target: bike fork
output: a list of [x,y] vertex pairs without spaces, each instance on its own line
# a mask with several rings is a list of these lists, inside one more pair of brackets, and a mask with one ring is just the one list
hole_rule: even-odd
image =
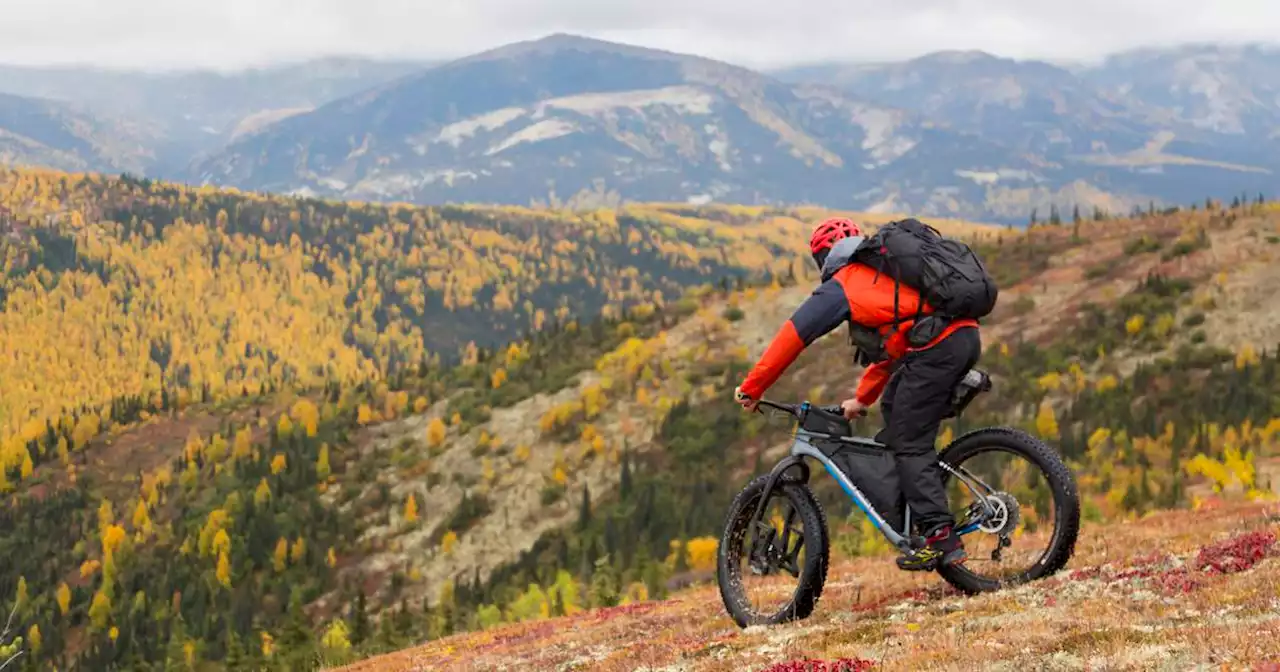
[[771,470],[769,479],[754,512],[748,530],[754,530],[762,520],[768,501],[773,489],[782,478],[785,472],[792,467],[800,467],[800,482],[804,483],[809,480],[810,472],[808,465],[804,462],[803,457],[793,455],[785,458],[781,461]]

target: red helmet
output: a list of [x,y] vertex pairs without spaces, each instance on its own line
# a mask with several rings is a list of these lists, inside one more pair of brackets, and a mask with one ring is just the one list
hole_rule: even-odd
[[815,228],[810,240],[811,254],[817,255],[830,249],[836,242],[847,237],[863,235],[860,228],[848,218],[827,218]]

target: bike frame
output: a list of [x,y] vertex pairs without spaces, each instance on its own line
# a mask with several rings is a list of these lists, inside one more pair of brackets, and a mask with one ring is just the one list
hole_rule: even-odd
[[[813,440],[837,441],[849,444],[887,450],[887,445],[865,437],[843,437],[814,432],[797,427],[789,456],[780,461],[771,471],[769,480],[758,504],[752,520],[752,527],[761,522],[772,491],[787,470],[798,466],[801,470],[801,483],[809,480],[809,468],[803,459],[807,457],[817,460],[837,482],[858,508],[866,515],[885,538],[894,546],[904,552],[924,547],[924,540],[919,537],[909,537],[899,533],[885,521],[883,516],[842,470],[814,444]],[[979,529],[982,521],[995,514],[986,497],[978,493],[980,488],[991,491],[990,487],[967,474],[944,463],[940,463],[941,467],[966,485],[981,503],[984,513],[982,520],[971,522],[955,530],[956,534],[964,535]],[[908,505],[905,509],[902,530],[910,531],[911,510]],[[809,406],[807,402],[801,405],[801,411],[807,411]]]

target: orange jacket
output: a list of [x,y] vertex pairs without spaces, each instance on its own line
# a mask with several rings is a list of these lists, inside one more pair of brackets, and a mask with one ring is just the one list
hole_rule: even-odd
[[926,301],[922,307],[918,291],[904,284],[898,285],[897,314],[903,320],[895,331],[895,280],[864,264],[852,263],[837,271],[818,287],[779,330],[741,386],[742,393],[757,401],[790,365],[805,347],[846,321],[874,329],[886,337],[885,348],[888,359],[866,367],[854,396],[862,403],[869,405],[878,399],[889,379],[896,361],[909,351],[928,349],[961,327],[979,327],[974,319],[955,319],[936,337],[921,348],[909,348],[906,335],[915,322],[910,319],[918,313],[926,315],[935,311]]

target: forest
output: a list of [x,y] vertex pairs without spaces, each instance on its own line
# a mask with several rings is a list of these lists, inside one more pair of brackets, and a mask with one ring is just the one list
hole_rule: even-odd
[[[0,171],[0,248],[2,255],[0,487],[9,499],[0,513],[0,590],[23,639],[19,669],[311,669],[462,631],[660,597],[713,571],[719,524],[729,500],[791,427],[739,412],[726,398],[758,353],[752,334],[771,334],[813,280],[802,247],[813,211],[641,204],[584,213],[511,208],[372,206],[188,188],[130,178]],[[1269,255],[1280,216],[1269,204],[1247,202],[1037,225],[1025,231],[963,229],[1004,287],[1017,287],[992,319],[983,360],[999,388],[945,428],[940,443],[976,425],[1015,424],[1054,442],[1076,469],[1092,518],[1135,516],[1157,507],[1193,506],[1204,495],[1269,497],[1259,469],[1280,431],[1279,350],[1259,342],[1226,348],[1207,332],[1229,296],[1215,255],[1251,234],[1250,255]],[[1060,256],[1087,252],[1094,261],[1071,282],[1119,288],[1061,312],[1075,328],[1028,338],[1020,323],[1035,315]],[[776,394],[817,399],[849,376],[830,361],[849,361],[846,344],[835,334],[812,347]],[[508,515],[558,516],[523,553],[490,563],[474,561]],[[842,553],[866,551],[864,529],[836,490],[822,489]],[[1116,269],[1147,268],[1131,283]]]

